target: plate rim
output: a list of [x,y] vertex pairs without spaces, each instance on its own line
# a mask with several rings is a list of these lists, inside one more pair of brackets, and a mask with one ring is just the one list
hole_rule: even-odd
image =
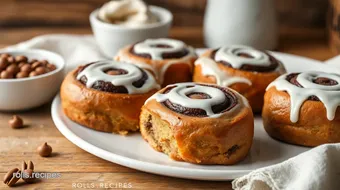
[[[59,92],[54,99],[51,106],[51,113],[52,119],[55,124],[57,128],[67,139],[80,148],[89,153],[100,158],[110,162],[137,170],[149,173],[166,176],[179,178],[200,180],[211,181],[229,181],[246,174],[250,173],[254,169],[240,170],[210,170],[194,168],[187,169],[182,167],[163,165],[161,164],[143,161],[127,157],[108,151],[94,145],[75,134],[63,121],[58,112],[60,107],[61,101]],[[322,64],[322,62],[317,60],[296,55],[278,52],[271,52],[280,56],[285,56],[308,60],[308,62],[312,62]],[[207,48],[200,48],[196,51],[202,51],[207,50]]]

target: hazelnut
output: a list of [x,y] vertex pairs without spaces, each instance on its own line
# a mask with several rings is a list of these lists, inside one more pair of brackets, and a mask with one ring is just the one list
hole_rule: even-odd
[[20,62],[18,65],[19,69],[20,68],[27,63],[25,62]]
[[52,71],[56,69],[56,66],[54,64],[49,63],[49,65],[48,63],[46,67],[50,70],[48,71]]
[[35,61],[32,65],[32,69],[34,69],[40,66],[42,66],[42,63],[38,61],[36,63]]
[[10,55],[6,53],[2,54],[1,53],[0,58],[5,58],[10,57]]
[[20,72],[16,74],[16,78],[25,78],[29,76],[29,72],[23,71]]
[[23,65],[20,69],[21,71],[30,72],[31,70],[31,65],[26,63],[26,64]]
[[29,59],[25,56],[20,55],[22,56],[17,56],[15,57],[15,61],[18,63],[23,62],[27,62],[28,60]]
[[6,70],[8,72],[14,74],[14,75],[20,71],[19,67],[15,64],[12,64],[8,66]]
[[43,64],[42,65],[46,66],[46,65],[50,63],[46,60],[41,60],[43,61],[39,61]]
[[1,79],[12,79],[13,78],[13,74],[6,71],[2,71],[0,74]]
[[38,75],[38,73],[34,71],[33,71],[29,73],[29,77],[39,76]]
[[5,69],[8,65],[8,63],[7,58],[3,57],[1,57],[0,60],[0,69]]
[[33,59],[28,63],[32,64],[36,62],[38,62],[38,60],[37,59]]
[[52,151],[52,147],[45,142],[45,143],[37,148],[37,150],[38,154],[42,157],[49,157],[51,155]]
[[46,73],[46,68],[42,66],[38,67],[35,69],[35,72],[39,75]]
[[7,56],[7,61],[10,63],[15,63],[15,58],[11,56],[9,56],[8,58]]
[[14,115],[11,120],[8,121],[8,122],[11,128],[12,127],[14,129],[22,128],[23,126],[23,121],[19,116],[15,115]]

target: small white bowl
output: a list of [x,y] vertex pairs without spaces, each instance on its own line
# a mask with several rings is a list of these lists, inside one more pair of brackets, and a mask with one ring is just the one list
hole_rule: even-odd
[[40,106],[48,102],[55,96],[59,89],[64,76],[64,72],[65,64],[64,59],[60,55],[47,51],[34,49],[36,50],[6,50],[0,51],[0,55],[1,54],[7,53],[14,56],[21,55],[27,56],[29,60],[35,59],[40,60],[46,60],[55,65],[57,69],[51,72],[38,76],[19,79],[0,79],[0,110],[5,111],[19,111],[26,110]]
[[108,57],[114,57],[118,51],[118,50],[127,45],[135,43],[150,38],[162,38],[167,37],[170,29],[173,18],[171,12],[163,8],[155,6],[150,6],[150,11],[158,17],[160,21],[156,23],[147,25],[140,27],[135,28],[131,28],[124,26],[112,24],[101,21],[98,17],[98,13],[99,9],[93,11],[90,15],[90,21],[93,32],[98,45],[104,54]]

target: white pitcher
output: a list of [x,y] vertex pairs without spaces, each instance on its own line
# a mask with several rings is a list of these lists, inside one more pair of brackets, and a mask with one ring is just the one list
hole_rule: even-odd
[[275,0],[208,0],[204,22],[204,31],[205,43],[207,47],[214,48],[224,45],[239,44],[251,46],[260,49],[264,49],[271,50],[276,48],[278,39],[277,25],[275,5]]

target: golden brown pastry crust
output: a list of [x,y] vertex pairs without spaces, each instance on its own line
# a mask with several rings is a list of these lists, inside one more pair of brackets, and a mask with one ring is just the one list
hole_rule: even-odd
[[[261,112],[263,104],[263,97],[267,86],[278,77],[282,74],[278,71],[266,72],[257,72],[245,71],[232,68],[226,66],[222,64],[218,64],[218,67],[223,71],[227,73],[231,76],[236,76],[246,78],[252,82],[252,85],[250,86],[247,84],[241,83],[237,83],[230,86],[229,87],[235,90],[241,94],[248,99],[250,105],[255,113]],[[216,84],[216,78],[213,76],[204,76],[202,73],[202,69],[201,65],[195,65],[193,79],[194,83],[195,82],[207,83]],[[213,50],[209,50],[200,56],[202,57],[211,57]]]
[[290,97],[288,93],[282,91],[278,91],[275,87],[271,87],[266,93],[264,99],[264,105],[262,114],[264,127],[268,134],[272,137],[289,143],[306,146],[316,146],[327,143],[336,143],[340,142],[340,112],[339,107],[336,112],[335,119],[331,121],[328,120],[326,116],[326,110],[322,102],[309,100],[305,101],[301,107],[299,114],[299,119],[297,123],[292,123],[290,119]]
[[75,78],[78,68],[67,75],[62,84],[60,94],[64,113],[72,120],[91,129],[106,132],[123,134],[124,135],[131,131],[139,131],[139,118],[140,110],[146,99],[156,92],[158,90],[153,90],[145,94],[119,94],[104,92],[88,88]]
[[[163,87],[168,86],[166,85],[183,82],[188,82],[192,80],[192,73],[194,65],[194,63],[197,58],[195,55],[195,57],[185,58],[174,59],[154,60],[150,59],[136,55],[130,52],[130,51],[133,46],[134,45],[131,45],[121,49],[118,54],[115,58],[118,61],[125,61],[136,64],[137,63],[144,63],[150,66],[155,68],[156,71],[160,71],[162,67],[168,63],[169,62],[175,61],[179,63],[177,63],[169,66],[164,75],[163,83],[160,85]],[[160,83],[161,83],[159,78],[157,78],[160,74],[159,73],[155,74],[154,71],[146,68],[143,68],[153,73],[156,77],[158,81]]]
[[[234,164],[244,159],[248,153],[252,144],[254,132],[254,120],[252,111],[250,107],[244,107],[237,111],[231,113],[233,114],[223,114],[220,118],[198,117],[192,117],[172,111],[154,99],[152,99],[143,106],[140,118],[140,123],[141,133],[144,139],[156,150],[168,154],[170,158],[180,161],[184,161],[197,164],[214,164],[229,165]],[[159,134],[164,132],[166,135]]]

